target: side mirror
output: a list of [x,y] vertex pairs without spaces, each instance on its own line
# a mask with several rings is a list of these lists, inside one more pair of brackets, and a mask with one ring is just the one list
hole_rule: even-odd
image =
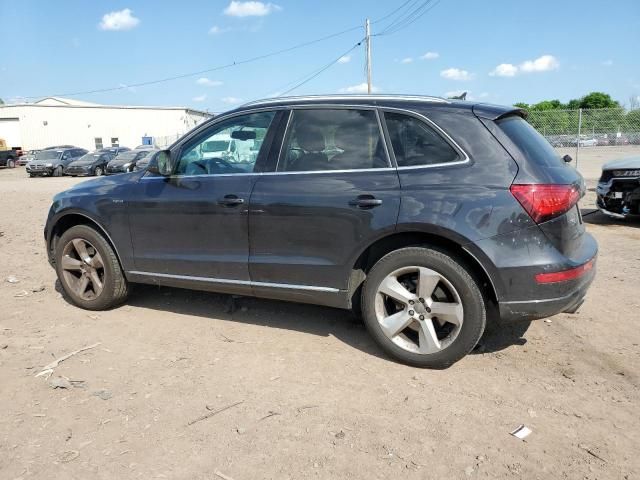
[[148,166],[147,171],[153,174],[164,176],[170,176],[172,172],[172,167],[170,151],[168,150],[162,150],[157,153],[154,158],[150,161]]
[[563,156],[562,159],[565,163],[569,163],[572,162],[573,159],[572,158],[570,155],[567,154]]

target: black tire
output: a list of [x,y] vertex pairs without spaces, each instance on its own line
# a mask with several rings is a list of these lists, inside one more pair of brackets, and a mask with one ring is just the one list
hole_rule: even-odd
[[[391,252],[378,261],[368,274],[363,288],[362,307],[365,325],[375,341],[387,354],[403,363],[417,367],[439,369],[447,368],[472,351],[484,332],[486,321],[486,309],[483,296],[476,282],[463,264],[446,252],[427,247],[408,247]],[[463,309],[463,319],[460,329],[452,343],[441,350],[427,354],[414,353],[400,347],[385,335],[376,316],[375,308],[376,296],[381,282],[393,272],[401,268],[414,266],[429,268],[444,277],[457,290]]]
[[63,175],[63,167],[60,165],[53,170],[52,176],[57,177],[59,177]]
[[15,168],[16,165],[15,160],[10,158],[7,162],[7,168]]
[[[59,281],[68,297],[75,305],[88,310],[105,310],[116,306],[124,302],[128,294],[128,284],[113,248],[99,232],[87,225],[79,225],[71,228],[62,235],[57,244],[55,253],[56,269]],[[91,300],[86,300],[80,297],[67,282],[63,274],[62,259],[64,247],[74,239],[82,239],[89,242],[98,252],[103,259],[104,269],[103,288],[101,293]]]
[[102,167],[96,167],[94,171],[94,175],[97,176],[101,176],[103,175],[103,171]]

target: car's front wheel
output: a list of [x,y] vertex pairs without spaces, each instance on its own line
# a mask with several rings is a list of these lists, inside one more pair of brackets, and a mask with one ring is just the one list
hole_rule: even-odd
[[103,175],[103,171],[102,167],[96,167],[94,173],[97,176],[101,176]]
[[128,285],[115,253],[111,246],[100,233],[87,225],[78,225],[67,230],[57,242],[55,256],[57,274],[64,290],[74,304],[83,308],[91,310],[104,310],[120,304],[126,299],[128,291]]
[[425,247],[408,247],[391,252],[377,262],[367,276],[363,290],[363,318],[370,333],[383,350],[393,357],[404,363],[420,367],[445,368],[456,362],[472,350],[482,336],[486,322],[486,310],[484,300],[476,282],[461,262],[445,252]]
[[60,165],[53,170],[53,172],[52,176],[57,177],[63,176],[63,167]]

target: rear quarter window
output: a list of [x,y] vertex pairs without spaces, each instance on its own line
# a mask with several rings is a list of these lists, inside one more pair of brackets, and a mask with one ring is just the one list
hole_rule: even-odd
[[558,154],[546,139],[541,135],[524,119],[518,116],[511,116],[498,120],[496,123],[506,135],[519,149],[528,161],[549,167],[555,167],[562,166],[563,163]]

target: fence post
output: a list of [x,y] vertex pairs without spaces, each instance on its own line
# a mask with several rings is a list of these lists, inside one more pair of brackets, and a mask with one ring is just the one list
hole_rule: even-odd
[[582,121],[582,108],[580,108],[578,114],[579,112],[578,125],[577,137],[576,146],[576,158],[575,162],[576,168],[576,170],[578,166],[579,152],[580,144],[580,140]]

